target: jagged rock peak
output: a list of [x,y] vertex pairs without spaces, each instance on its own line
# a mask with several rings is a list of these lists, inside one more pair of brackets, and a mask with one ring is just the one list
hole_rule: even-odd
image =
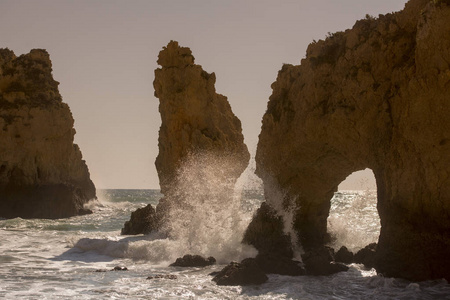
[[177,41],[170,41],[168,44],[159,54],[157,63],[163,67],[185,67],[194,64],[194,57],[191,51],[188,47],[180,47]]
[[[193,208],[199,209],[198,214],[206,212],[209,203],[230,203],[230,197],[236,181],[248,165],[250,156],[242,132],[241,122],[234,114],[226,97],[215,92],[215,74],[204,71],[200,65],[194,64],[194,59],[189,48],[180,47],[176,41],[172,41],[160,52],[158,62],[162,67],[155,70],[155,78],[153,84],[156,96],[159,100],[159,109],[161,116],[161,126],[159,132],[159,153],[155,162],[160,182],[161,192],[165,196],[160,201],[155,212],[148,210],[133,214],[123,233],[128,235],[137,233],[126,228],[152,228],[156,230],[171,222],[174,228],[177,221],[184,218],[192,220]],[[182,203],[188,203],[193,201],[205,201],[204,205],[189,205],[192,209],[184,209]]]
[[20,105],[24,103],[35,106],[52,105],[60,105],[62,98],[58,90],[59,83],[53,79],[52,72],[52,64],[48,52],[43,49],[32,49],[29,54],[20,55],[18,58],[10,49],[0,49],[0,75],[2,76],[0,88],[2,99],[12,105]]
[[164,194],[167,187],[172,186],[175,175],[182,161],[192,154],[205,153],[232,157],[234,171],[227,175],[238,178],[248,164],[249,154],[245,144],[240,121],[234,114],[226,97],[216,93],[215,86],[216,79],[214,73],[210,74],[203,70],[200,65],[193,64],[194,59],[189,48],[180,47],[176,41],[172,41],[160,52],[158,63],[164,67],[155,70],[155,79],[153,84],[155,89],[155,95],[160,101],[159,110],[161,114],[162,123],[159,133],[159,154],[156,160],[156,166],[160,180],[161,190]]

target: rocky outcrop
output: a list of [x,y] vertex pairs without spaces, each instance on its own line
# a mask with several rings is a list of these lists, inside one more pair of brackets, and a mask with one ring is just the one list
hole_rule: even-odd
[[83,206],[87,201],[96,198],[94,185],[90,179],[89,173],[78,146],[73,141],[75,132],[73,119],[68,105],[63,102],[58,90],[58,83],[52,77],[52,67],[48,53],[44,50],[34,49],[30,53],[16,57],[14,53],[7,49],[0,49],[0,217],[9,218],[19,217],[24,218],[60,218],[89,213]]
[[[156,217],[157,223],[154,229],[161,231],[170,231],[170,228],[162,228],[169,220],[182,219],[181,213],[195,210],[194,204],[189,202],[187,198],[195,198],[199,205],[203,207],[202,202],[211,202],[213,198],[219,201],[229,201],[236,181],[247,166],[250,157],[246,146],[243,141],[241,122],[233,113],[226,97],[216,93],[214,85],[216,78],[214,73],[208,73],[199,65],[194,64],[194,58],[189,48],[179,46],[177,42],[172,41],[159,53],[158,64],[162,67],[155,70],[155,78],[154,83],[155,95],[160,101],[159,109],[162,121],[159,133],[159,154],[155,162],[160,182],[161,192],[164,196],[156,208]],[[229,199],[220,199],[216,195],[226,195]],[[174,209],[180,210],[171,215]]]
[[124,226],[121,231],[121,235],[131,235],[144,234],[148,234],[157,227],[157,223],[156,216],[156,212],[152,205],[150,204],[142,208],[139,208],[135,211],[131,213],[130,220],[125,222]]
[[[282,215],[292,212],[294,221],[293,227],[304,249],[311,249],[328,241],[327,224],[331,199],[339,183],[354,171],[369,168],[375,173],[378,193],[378,209],[381,222],[381,231],[377,249],[375,265],[378,272],[388,276],[419,280],[444,277],[450,280],[450,154],[450,2],[445,1],[410,0],[401,12],[368,18],[356,22],[352,29],[336,33],[309,45],[306,56],[298,66],[284,65],[279,73],[264,117],[256,155],[257,173],[264,181],[266,201]],[[251,233],[264,236],[265,231]],[[279,196],[274,190],[282,191],[283,197]]]
[[254,258],[247,258],[240,263],[232,262],[219,272],[212,280],[218,284],[216,285],[239,285],[243,286],[250,285],[257,285],[265,283],[268,279],[265,273],[261,270]]
[[189,48],[179,46],[177,42],[171,41],[159,54],[158,63],[162,68],[155,70],[155,78],[154,82],[155,96],[159,98],[160,104],[159,108],[161,115],[162,122],[159,134],[159,154],[155,162],[160,182],[161,192],[165,195],[170,194],[173,189],[173,183],[177,181],[177,173],[182,163],[191,155],[206,153],[223,157],[229,157],[232,162],[230,170],[226,170],[226,177],[235,181],[246,168],[250,157],[246,146],[243,141],[241,122],[233,113],[226,97],[215,92],[215,86],[216,77],[214,73],[209,74],[199,65],[194,64],[194,58]]
[[176,259],[176,261],[169,266],[180,267],[203,267],[213,265],[216,263],[216,259],[214,257],[210,257],[206,258],[199,255],[192,255],[188,254]]

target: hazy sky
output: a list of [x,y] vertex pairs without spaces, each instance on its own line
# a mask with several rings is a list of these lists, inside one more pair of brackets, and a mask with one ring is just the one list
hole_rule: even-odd
[[[0,0],[0,47],[8,47],[18,55],[29,52],[33,48],[47,48],[53,63],[53,76],[60,84],[59,89],[64,101],[69,104],[75,120],[76,135],[75,142],[79,144],[97,188],[160,188],[154,164],[158,151],[158,132],[161,121],[158,110],[158,100],[153,94],[154,71],[158,53],[171,40],[177,40],[181,46],[190,47],[196,60],[208,72],[216,72],[216,91],[227,96],[234,112],[242,122],[246,143],[254,154],[263,116],[271,91],[270,87],[283,63],[298,64],[305,54],[307,46],[314,39],[323,39],[327,33],[351,28],[355,22],[369,14],[374,16],[400,10],[404,7],[406,0],[356,0],[240,1],[169,1],[92,1],[36,1]],[[358,188],[361,184],[361,176],[346,188]]]

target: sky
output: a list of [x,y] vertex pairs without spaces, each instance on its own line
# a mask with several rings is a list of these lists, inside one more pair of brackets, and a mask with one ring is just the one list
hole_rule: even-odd
[[[324,39],[329,32],[342,31],[352,27],[356,20],[364,18],[366,14],[375,16],[403,9],[406,0],[301,0],[293,1],[241,0],[237,1],[195,0],[128,1],[104,0],[52,0],[29,1],[17,0],[0,0],[0,47],[12,49],[17,56],[36,48],[47,49],[52,61],[54,79],[60,82],[59,89],[64,101],[70,106],[75,122],[75,142],[79,145],[90,170],[91,177],[97,188],[160,188],[154,162],[158,153],[158,133],[161,121],[158,109],[159,101],[154,96],[153,83],[158,53],[171,40],[177,40],[181,46],[190,48],[195,58],[195,63],[201,65],[205,71],[216,74],[216,92],[227,96],[233,111],[241,121],[246,143],[254,157],[262,119],[271,91],[271,86],[284,62],[297,65],[305,55],[308,44],[315,40]],[[339,186],[346,189],[359,189],[363,185],[374,186],[373,175],[369,169],[356,175]]]

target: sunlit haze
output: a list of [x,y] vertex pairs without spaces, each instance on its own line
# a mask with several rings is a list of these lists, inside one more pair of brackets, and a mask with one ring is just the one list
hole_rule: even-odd
[[[95,1],[34,1],[0,0],[0,47],[12,49],[16,55],[27,53],[34,48],[44,48],[49,52],[53,65],[53,76],[60,84],[59,89],[64,101],[70,106],[75,122],[75,141],[81,149],[97,188],[160,188],[154,162],[158,152],[158,132],[161,121],[158,110],[158,100],[153,94],[154,69],[159,51],[171,40],[177,40],[182,46],[191,48],[197,63],[205,70],[216,74],[216,92],[227,96],[233,110],[242,123],[246,143],[254,156],[263,114],[271,92],[271,85],[283,63],[299,64],[310,42],[325,38],[328,32],[341,31],[352,27],[356,20],[364,18],[366,14],[375,16],[403,9],[406,0],[282,1]],[[358,189],[366,177],[372,180],[370,170],[344,187]]]

